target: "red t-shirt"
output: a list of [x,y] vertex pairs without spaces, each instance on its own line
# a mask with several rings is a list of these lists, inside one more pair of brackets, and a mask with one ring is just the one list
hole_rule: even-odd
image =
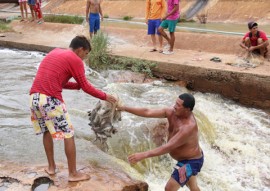
[[[39,67],[31,89],[29,94],[36,93],[40,93],[57,98],[58,99],[63,102],[62,93],[62,88],[69,89],[77,89],[77,90],[81,89],[85,92],[93,96],[102,100],[106,100],[106,94],[102,91],[97,89],[90,84],[86,78],[85,73],[84,65],[80,57],[79,57],[71,50],[67,50],[56,48],[49,53],[42,61]],[[73,77],[76,82],[67,82]]]
[[[265,32],[261,31],[259,31],[259,38],[262,38],[263,41],[269,40],[268,39]],[[250,40],[251,41],[251,45],[253,46],[257,46],[258,44],[257,43],[258,37],[256,36],[254,37],[253,35]],[[243,38],[243,42],[245,39],[245,38],[249,37],[250,32],[248,32],[248,34],[247,32]]]

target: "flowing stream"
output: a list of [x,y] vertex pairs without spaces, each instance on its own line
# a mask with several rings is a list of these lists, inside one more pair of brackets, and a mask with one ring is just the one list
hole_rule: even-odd
[[[205,94],[198,92],[192,92],[196,98],[195,113],[200,128],[200,143],[205,155],[205,162],[201,172],[198,176],[198,183],[203,191],[270,191],[270,115],[262,110],[244,107],[237,104],[216,94]],[[103,165],[123,170],[135,178],[146,181],[150,186],[151,191],[162,191],[175,163],[168,155],[147,159],[134,166],[130,166],[127,161],[127,156],[135,152],[148,150],[164,143],[166,136],[164,128],[167,120],[159,119],[152,119],[139,117],[126,113],[122,113],[122,121],[117,124],[118,133],[108,140],[109,152],[103,152],[98,143],[93,143],[95,138],[94,133],[88,125],[87,110],[93,109],[98,100],[81,91],[64,90],[63,96],[68,108],[74,126],[76,130],[75,135],[78,163],[85,163]],[[28,93],[40,62],[46,54],[40,53],[6,49],[0,49],[0,134],[0,162],[7,161],[22,164],[46,164],[46,159],[42,143],[42,136],[35,136],[30,122],[29,105],[29,97]],[[117,93],[123,102],[128,105],[149,107],[154,108],[173,105],[178,95],[189,90],[167,82],[157,81],[145,84],[127,83],[115,83],[112,77],[121,75],[120,71],[112,71],[97,73],[88,68],[87,73],[90,81],[97,87],[105,91]],[[56,141],[55,151],[56,162],[66,162],[62,141]],[[189,190],[185,187],[179,190]]]

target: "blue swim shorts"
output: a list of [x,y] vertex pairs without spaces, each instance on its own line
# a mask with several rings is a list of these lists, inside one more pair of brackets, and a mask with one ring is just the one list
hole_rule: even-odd
[[28,0],[28,4],[31,5],[35,5],[35,0]]
[[176,20],[164,20],[160,25],[162,28],[167,29],[168,27],[168,31],[171,32],[175,32],[175,29],[178,21]]
[[176,168],[175,169],[172,174],[171,177],[177,181],[180,185],[182,187],[186,184],[191,176],[196,176],[202,167],[203,165],[204,160],[204,156],[202,152],[202,157],[198,159],[184,160],[178,162],[174,168]]
[[157,30],[161,23],[161,20],[159,19],[153,19],[155,20],[149,19],[148,22],[148,35],[152,35],[156,34],[160,35],[161,34],[157,31],[159,30]]
[[100,18],[99,13],[90,13],[89,18],[89,23],[90,27],[89,27],[90,29],[89,30],[91,33],[96,32],[100,29]]

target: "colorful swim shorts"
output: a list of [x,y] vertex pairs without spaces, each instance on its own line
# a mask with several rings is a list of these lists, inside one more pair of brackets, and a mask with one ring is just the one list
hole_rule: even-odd
[[74,133],[74,129],[71,123],[69,115],[67,111],[64,103],[63,103],[59,100],[53,97],[38,93],[33,93],[30,97],[31,120],[32,123],[36,134],[41,134],[47,131],[49,131],[53,138],[53,139],[60,140],[73,137]]
[[202,167],[203,165],[204,160],[204,156],[202,152],[202,157],[198,159],[184,160],[180,161],[176,164],[175,169],[172,174],[171,177],[175,179],[181,186],[182,187],[186,184],[191,176],[196,176]]

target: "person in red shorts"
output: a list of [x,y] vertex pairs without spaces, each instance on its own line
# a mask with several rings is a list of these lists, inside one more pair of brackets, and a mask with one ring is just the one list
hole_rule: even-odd
[[40,24],[42,24],[44,22],[41,8],[41,0],[35,0],[34,10],[36,14],[37,19],[38,19],[37,23]]
[[[94,87],[86,78],[83,60],[91,50],[91,45],[85,36],[76,36],[72,40],[68,49],[63,49],[57,48],[51,51],[41,62],[36,75],[30,91],[30,100],[31,120],[36,134],[43,134],[43,142],[48,162],[48,167],[44,170],[50,175],[56,174],[56,165],[54,159],[54,151],[53,140],[64,140],[65,151],[67,159],[69,172],[68,181],[77,181],[88,180],[90,176],[76,170],[76,149],[74,139],[74,130],[63,99],[62,94],[63,89],[79,90],[81,89],[88,94],[102,100],[105,100],[111,103],[116,103],[116,98]],[[74,82],[68,81],[72,78],[76,81]]]
[[262,57],[266,57],[268,52],[268,50],[267,48],[269,45],[268,39],[266,33],[261,30],[258,30],[258,25],[257,23],[252,21],[248,23],[249,32],[246,33],[242,40],[240,44],[240,48],[241,47],[247,51],[249,53],[253,53],[261,56]]

